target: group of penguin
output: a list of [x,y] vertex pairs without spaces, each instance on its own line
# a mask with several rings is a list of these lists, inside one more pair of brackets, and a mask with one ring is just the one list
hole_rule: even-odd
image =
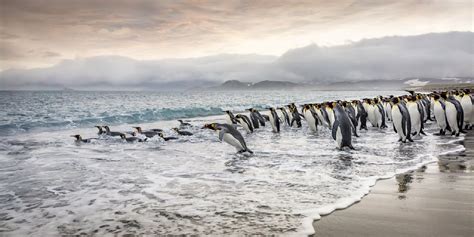
[[[137,126],[138,127],[132,127],[136,130],[132,132],[125,132],[111,131],[109,126],[105,125],[106,126],[101,126],[97,125],[98,133],[99,137],[95,138],[90,138],[84,139],[81,135],[77,134],[75,135],[71,135],[71,137],[74,137],[76,142],[81,143],[89,143],[100,138],[115,137],[120,137],[124,141],[131,143],[136,142],[144,142],[151,138],[157,136],[166,141],[179,139],[178,137],[168,136],[164,136],[163,129],[156,128],[147,130],[142,130],[142,128]],[[172,128],[178,135],[185,136],[192,136],[193,133],[181,129],[185,128],[189,128],[193,125],[182,120],[178,120],[180,124],[179,128]],[[127,134],[132,136],[127,138]]]
[[466,130],[472,128],[474,120],[474,114],[473,109],[474,99],[469,89],[435,92],[428,94],[415,93],[414,91],[407,91],[410,95],[367,98],[360,100],[344,101],[340,100],[320,103],[310,103],[301,105],[301,112],[294,103],[282,107],[268,108],[268,114],[262,114],[255,108],[248,109],[250,115],[240,114],[235,115],[230,111],[225,111],[226,119],[226,124],[213,123],[207,124],[202,128],[214,130],[218,132],[219,139],[233,146],[240,152],[250,152],[243,137],[235,127],[240,126],[248,133],[252,133],[269,122],[274,133],[279,133],[282,125],[298,128],[302,127],[302,120],[306,121],[311,132],[316,133],[320,126],[328,128],[331,132],[332,138],[336,141],[338,149],[348,148],[353,150],[352,136],[358,137],[357,130],[368,130],[367,121],[374,127],[381,129],[388,129],[388,122],[392,123],[393,129],[399,136],[399,142],[405,143],[408,141],[413,142],[413,138],[419,139],[426,134],[423,130],[425,124],[428,120],[436,122],[440,130],[436,135],[445,135],[447,130],[454,136],[458,136]]
[[[352,136],[358,137],[357,130],[368,130],[367,121],[374,127],[381,129],[387,129],[389,121],[393,124],[393,129],[399,136],[399,142],[405,143],[414,139],[418,139],[427,134],[423,131],[426,121],[435,121],[440,130],[436,135],[446,135],[447,130],[454,136],[458,136],[466,130],[472,128],[474,121],[474,113],[473,108],[474,98],[469,89],[458,90],[434,92],[427,94],[416,93],[408,90],[409,95],[368,98],[348,101],[339,100],[320,103],[309,103],[301,105],[301,110],[293,103],[280,107],[270,107],[267,114],[263,114],[255,108],[248,109],[249,115],[241,114],[234,115],[231,111],[224,111],[226,116],[226,123],[215,123],[205,124],[202,128],[216,131],[219,139],[235,147],[239,153],[247,152],[253,153],[247,146],[244,138],[237,128],[242,127],[249,135],[269,123],[274,133],[279,133],[282,126],[297,128],[302,128],[302,121],[306,121],[311,132],[316,134],[320,126],[330,130],[332,137],[340,150],[346,147],[353,150]],[[99,130],[99,135],[112,136],[119,136],[127,142],[142,142],[157,135],[166,141],[177,139],[176,137],[164,137],[162,129],[152,129],[144,131],[139,127],[133,127],[137,130],[131,133],[132,137],[127,137],[125,133],[110,131],[109,126],[96,126]],[[181,130],[177,128],[173,128],[178,134],[187,136],[194,135],[190,132]],[[82,139],[80,135],[74,135],[77,142],[90,142],[90,139]],[[181,128],[191,126],[191,124],[178,120]]]

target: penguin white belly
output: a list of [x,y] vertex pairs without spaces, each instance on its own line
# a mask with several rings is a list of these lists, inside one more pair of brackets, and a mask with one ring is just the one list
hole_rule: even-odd
[[457,111],[454,104],[450,103],[451,102],[446,101],[446,107],[445,105],[446,111],[446,116],[448,124],[452,130],[453,132],[458,133],[459,130],[457,122]]
[[391,107],[390,103],[385,103],[385,108],[384,106],[385,112],[389,121],[393,120],[392,119],[391,112]]
[[304,114],[306,120],[310,129],[314,132],[318,131],[317,130],[315,123],[315,119],[312,114],[311,111],[307,110],[306,110]]
[[340,150],[342,147],[342,142],[343,138],[342,134],[341,129],[339,126],[336,131],[336,140],[337,146]]
[[237,150],[238,151],[244,150],[244,149],[240,142],[235,137],[228,133],[225,133],[223,137],[223,141],[224,141],[229,144],[235,147]]
[[393,124],[399,136],[402,140],[402,141],[406,141],[406,137],[404,134],[404,129],[402,125],[402,121],[403,117],[397,105],[396,105],[392,107],[392,112],[391,110]]
[[334,113],[332,109],[328,109],[327,111],[329,120],[329,126],[331,129],[333,125],[335,120]]
[[328,127],[329,127],[329,126],[325,120],[323,116],[321,111],[318,109],[317,108],[316,113],[320,121],[322,122],[323,126]]
[[421,129],[421,119],[417,104],[415,103],[408,103],[407,105],[408,111],[410,115],[411,127],[411,133],[417,133],[414,135],[418,135]]
[[445,130],[447,126],[446,116],[445,111],[444,111],[440,102],[436,101],[435,100],[433,110],[434,108],[434,116],[438,125],[440,129]]
[[276,126],[275,119],[272,113],[269,114],[270,122],[270,123],[272,127],[273,132],[278,132],[278,130]]
[[471,121],[473,109],[472,106],[473,106],[472,103],[470,96],[466,95],[464,95],[461,100],[461,104],[463,109],[464,115],[464,121],[466,124],[470,124],[474,121]]
[[251,133],[251,131],[248,125],[244,120],[245,119],[239,118],[238,117],[237,122],[249,133]]
[[378,107],[376,106],[374,106],[374,116],[375,122],[377,127],[381,127],[382,123],[382,115]]
[[350,105],[353,107],[355,113],[354,114],[354,115],[357,119],[358,112],[358,110],[357,106],[356,106],[353,104]]
[[228,114],[226,117],[226,122],[227,124],[231,124],[232,126],[233,123],[231,118]]
[[283,119],[284,117],[284,115],[282,111],[280,110],[276,110],[277,116],[280,116],[278,117]]
[[367,117],[369,121],[372,125],[372,126],[376,126],[377,124],[376,125],[375,115],[375,111],[374,106],[370,105],[367,107],[367,111],[368,117]]

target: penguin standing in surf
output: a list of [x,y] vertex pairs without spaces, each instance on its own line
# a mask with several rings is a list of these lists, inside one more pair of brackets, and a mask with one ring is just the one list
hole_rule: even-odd
[[250,118],[252,122],[254,128],[259,128],[259,126],[265,126],[265,119],[259,112],[259,111],[253,108],[248,109],[248,110],[250,113]]
[[283,119],[287,125],[288,126],[290,126],[290,120],[287,112],[285,108],[283,107],[279,107],[278,110],[278,112],[279,110],[282,116],[278,116],[281,118],[283,118]]
[[272,127],[273,132],[275,133],[279,133],[280,131],[280,120],[275,109],[276,108],[271,107],[270,109],[269,107],[270,112],[269,117],[269,121]]
[[305,119],[308,125],[308,126],[312,132],[317,132],[318,120],[316,113],[311,107],[309,104],[305,104],[303,107],[303,112],[302,110]]
[[302,127],[301,120],[301,116],[297,109],[296,105],[293,103],[289,105],[290,115],[291,113],[290,127],[294,127],[295,126],[299,128]]
[[460,102],[463,109],[464,115],[465,130],[473,128],[472,127],[473,120],[473,105],[472,98],[470,95],[470,90],[467,89],[461,92],[461,100]]
[[357,134],[357,127],[358,125],[355,113],[356,113],[354,107],[349,103],[345,101],[341,102],[342,106],[346,112],[352,124],[352,128],[353,134],[355,137],[359,137]]
[[237,114],[235,117],[236,120],[238,124],[242,126],[247,132],[248,133],[253,133],[254,130],[253,127],[252,123],[249,118],[245,115],[241,114]]
[[364,107],[360,101],[358,100],[354,100],[353,99],[352,104],[355,108],[356,112],[356,118],[360,124],[360,130],[365,129],[363,130],[367,130],[367,124],[366,126],[367,120],[367,113]]
[[226,115],[226,122],[229,124],[235,124],[237,123],[235,119],[235,117],[231,111],[227,110],[225,111],[224,111]]
[[411,138],[411,120],[410,115],[407,109],[405,104],[398,97],[394,97],[393,99],[392,97],[392,119],[394,131],[398,134],[400,138],[399,141],[406,143],[407,140],[413,142]]
[[408,99],[406,106],[408,110],[410,116],[411,128],[411,135],[415,138],[420,138],[420,134],[422,127],[422,116],[420,112],[419,105],[417,101],[415,96],[409,96]]
[[233,146],[237,149],[238,153],[249,152],[249,153],[253,153],[247,146],[245,141],[243,137],[238,130],[233,127],[232,125],[226,124],[210,123],[212,124],[206,124],[201,128],[206,129],[210,129],[215,131],[219,134],[218,135],[220,141],[224,141],[229,144]]
[[463,133],[463,120],[464,118],[463,109],[459,101],[457,100],[452,96],[447,97],[446,93],[442,93],[441,96],[445,101],[446,110],[446,115],[448,124],[451,129],[452,135],[459,136],[462,131]]
[[432,98],[433,98],[433,106],[434,116],[437,124],[440,129],[439,134],[440,135],[445,135],[446,131],[447,130],[451,130],[448,127],[446,115],[446,108],[445,103],[442,99],[439,94],[434,94]]
[[332,136],[335,141],[336,141],[338,149],[342,150],[343,147],[348,147],[351,149],[355,149],[352,145],[352,124],[348,116],[344,110],[339,104],[333,103],[335,119],[333,124],[332,131]]

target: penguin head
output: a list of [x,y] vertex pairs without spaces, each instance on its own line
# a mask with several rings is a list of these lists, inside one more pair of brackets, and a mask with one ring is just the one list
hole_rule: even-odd
[[441,92],[440,97],[444,99],[447,99],[447,92]]
[[440,97],[438,94],[434,94],[433,97],[434,100],[437,101],[441,98]]
[[163,133],[159,132],[158,135],[159,137],[163,138],[164,137]]
[[121,139],[126,139],[126,135],[124,134],[120,134]]
[[93,126],[99,129],[100,130],[102,130],[102,126],[96,125],[97,126]]
[[342,104],[343,107],[347,107],[347,105],[348,105],[346,101],[343,101]]
[[132,136],[136,136],[137,134],[137,132],[132,132],[132,134],[131,132]]
[[176,131],[180,130],[179,129],[175,127],[176,128],[172,128],[172,130]]
[[205,124],[202,128],[202,129],[206,129],[217,130],[215,128],[215,124],[213,123],[209,124]]
[[142,132],[142,131],[141,127],[137,126],[138,127],[131,127],[135,129],[140,133]]
[[110,130],[109,126],[105,125],[106,126],[102,126],[107,130],[105,131],[110,132]]
[[400,101],[401,100],[397,97],[393,97],[391,101],[393,104],[398,104]]
[[183,120],[180,119],[176,121],[179,121],[177,122],[183,123]]
[[372,101],[372,104],[377,104],[379,102],[378,98],[374,98]]
[[70,136],[76,138],[77,141],[81,140],[83,138],[79,135],[72,135]]

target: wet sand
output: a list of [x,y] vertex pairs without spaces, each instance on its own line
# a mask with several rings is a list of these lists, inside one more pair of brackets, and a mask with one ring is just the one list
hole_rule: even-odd
[[390,179],[379,181],[372,189],[370,193],[359,202],[346,209],[336,211],[313,223],[316,232],[315,236],[474,236],[474,131],[470,130],[463,142],[466,149],[464,152],[442,156],[437,163],[431,163],[415,171],[402,174]]

